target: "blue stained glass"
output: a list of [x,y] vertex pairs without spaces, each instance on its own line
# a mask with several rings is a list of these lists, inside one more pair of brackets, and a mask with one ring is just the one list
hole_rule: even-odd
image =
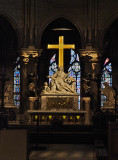
[[80,59],[79,61],[79,57],[78,53],[76,59],[79,63]]
[[[51,76],[52,75],[56,72],[58,67],[56,63],[56,54],[54,54],[50,61],[49,72],[50,77]],[[51,79],[52,78],[49,78],[49,84],[51,80]]]
[[80,69],[80,65],[79,67],[77,62],[75,63],[74,63],[72,67],[73,71],[78,72]]
[[15,107],[16,105],[19,109],[20,105],[20,101],[16,101],[14,100]]
[[14,85],[14,91],[15,93],[19,93],[20,91],[20,85]]
[[54,62],[55,62],[56,54],[54,54],[50,61],[50,64]]
[[78,86],[77,93],[80,93],[80,86]]
[[19,109],[20,105],[20,67],[19,60],[20,62],[20,57],[18,57],[16,63],[16,65],[14,71],[14,103]]
[[[80,84],[81,86],[80,82],[81,74],[80,66],[79,55],[74,52],[75,51],[71,49],[71,55],[70,66],[68,70],[69,73],[70,71],[70,76],[72,76],[75,80],[76,78],[76,90],[78,94],[80,95]],[[79,95],[78,101],[78,109],[80,109],[80,97]]]
[[52,68],[53,72],[56,72],[57,71],[57,67],[56,62],[54,63],[52,63],[51,70]]
[[16,101],[20,100],[20,95],[14,95],[14,100]]
[[75,54],[75,53],[71,48],[71,59],[70,63],[71,65],[73,61],[74,62],[76,57]]
[[81,77],[81,73],[80,70],[77,74],[78,77]]
[[106,67],[107,72],[111,72],[112,70],[111,63],[109,63]]
[[[109,85],[110,86],[112,87],[112,69],[111,62],[110,64],[108,57],[105,61],[102,74],[101,81],[101,89],[105,88],[104,87],[104,82],[107,82]],[[103,94],[102,92],[101,94],[101,105],[102,107],[105,101],[106,103],[106,98]]]
[[20,84],[20,77],[14,77],[14,84]]
[[75,78],[76,78],[76,75],[78,75],[74,72],[73,71],[72,67],[67,71],[70,72],[70,76],[71,76]]
[[80,85],[80,78],[78,78],[77,81],[77,85]]
[[20,76],[20,72],[21,71],[17,70],[14,72],[14,76],[19,77]]
[[111,76],[110,83],[111,85],[112,83],[112,78]]

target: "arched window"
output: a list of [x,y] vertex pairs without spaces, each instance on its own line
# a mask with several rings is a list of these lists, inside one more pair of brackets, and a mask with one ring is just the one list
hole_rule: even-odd
[[20,62],[20,57],[18,57],[15,64],[16,64],[14,71],[14,101],[15,107],[16,105],[19,109],[20,105],[20,64],[19,60]]
[[[57,71],[58,67],[56,63],[56,54],[54,54],[50,61],[49,74],[49,76],[53,75],[56,71]],[[51,80],[51,79],[50,77],[49,79],[49,84]]]
[[[102,74],[101,81],[101,89],[105,88],[104,87],[104,82],[107,82],[109,85],[110,86],[112,87],[112,66],[108,58],[107,58],[104,63]],[[106,102],[106,96],[104,96],[101,92],[101,106],[103,106],[103,103]]]
[[78,102],[78,109],[80,109],[80,90],[81,80],[81,76],[80,61],[78,53],[77,55],[71,48],[71,55],[70,66],[68,70],[69,73],[70,71],[70,76],[72,76],[75,80],[76,78],[76,90],[79,95]]

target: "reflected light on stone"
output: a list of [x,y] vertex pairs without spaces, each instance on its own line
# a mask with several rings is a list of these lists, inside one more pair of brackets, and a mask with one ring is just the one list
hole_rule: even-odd
[[63,31],[74,30],[70,28],[54,28],[51,30],[55,31],[59,31],[59,30]]

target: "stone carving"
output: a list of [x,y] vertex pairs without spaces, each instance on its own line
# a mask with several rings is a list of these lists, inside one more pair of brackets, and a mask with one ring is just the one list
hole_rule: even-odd
[[50,92],[50,88],[48,87],[48,83],[46,81],[44,84],[44,88],[42,92],[45,94],[49,93]]
[[89,96],[90,95],[91,85],[91,74],[89,73],[82,79],[83,81],[83,85],[85,96]]
[[37,78],[37,77],[34,73],[30,73],[28,76],[28,81],[29,95],[31,97],[36,97],[37,96],[36,85],[35,86]]
[[30,83],[29,86],[30,97],[35,97],[36,96],[35,83]]
[[5,104],[14,104],[13,93],[13,88],[12,84],[8,83],[8,84],[5,88]]
[[107,82],[104,83],[105,88],[100,90],[104,93],[102,94],[106,96],[106,102],[104,102],[104,106],[109,107],[113,106],[112,107],[114,106],[115,108],[115,92],[113,88],[109,86]]
[[75,84],[76,80],[71,76],[68,75],[71,73],[67,73],[67,74],[63,71],[63,67],[61,66],[60,66],[57,72],[52,75],[53,76],[48,76],[48,78],[51,78],[50,86],[49,88],[47,83],[45,83],[43,92],[41,93],[49,93],[54,94],[56,93],[59,94],[57,93],[62,94],[78,93],[75,91],[76,87],[75,89]]

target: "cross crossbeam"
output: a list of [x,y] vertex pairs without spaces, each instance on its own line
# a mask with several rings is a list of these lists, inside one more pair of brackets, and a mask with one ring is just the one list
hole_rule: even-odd
[[59,54],[58,63],[58,67],[62,66],[63,68],[64,64],[64,49],[75,49],[75,45],[73,44],[64,44],[64,36],[59,36],[59,44],[48,44],[48,49],[59,49]]

